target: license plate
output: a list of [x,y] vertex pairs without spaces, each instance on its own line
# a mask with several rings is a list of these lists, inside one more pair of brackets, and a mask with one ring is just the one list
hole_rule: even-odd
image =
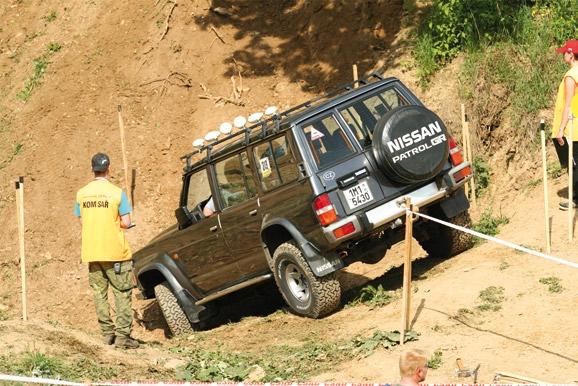
[[373,200],[373,196],[367,182],[361,182],[359,184],[345,190],[343,192],[348,204],[350,209],[354,209],[363,205]]

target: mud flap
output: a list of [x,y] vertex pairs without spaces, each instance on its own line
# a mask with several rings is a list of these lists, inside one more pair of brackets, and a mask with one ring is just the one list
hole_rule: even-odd
[[313,245],[308,242],[298,244],[303,253],[305,258],[313,272],[318,277],[323,277],[344,267],[344,264],[341,258],[334,252],[329,253],[325,256],[320,254],[318,250]]
[[448,219],[452,218],[469,209],[470,205],[463,188],[461,188],[456,191],[449,197],[441,202],[440,206],[443,212]]

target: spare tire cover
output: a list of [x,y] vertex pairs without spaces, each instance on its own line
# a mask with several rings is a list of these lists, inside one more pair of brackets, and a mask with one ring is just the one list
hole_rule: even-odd
[[411,105],[396,107],[384,115],[376,124],[373,134],[373,152],[380,168],[394,181],[407,184],[420,182],[430,179],[440,172],[448,158],[449,151],[448,138],[448,130],[442,121],[436,114],[422,106]]

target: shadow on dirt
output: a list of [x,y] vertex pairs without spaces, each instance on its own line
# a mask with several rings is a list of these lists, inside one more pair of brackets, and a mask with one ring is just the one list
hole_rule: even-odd
[[223,75],[229,77],[242,72],[243,76],[272,76],[281,69],[292,82],[300,82],[304,90],[315,91],[351,81],[353,63],[358,65],[360,75],[374,67],[376,57],[383,56],[384,52],[394,50],[393,42],[400,30],[403,12],[403,0],[354,1],[298,0],[268,0],[264,1],[240,0],[233,2],[222,0],[212,0],[209,16],[196,16],[195,21],[202,29],[209,30],[226,26],[231,26],[238,30],[234,38],[246,42],[243,48],[235,51],[224,63],[229,65],[229,70]]
[[[271,281],[236,292],[228,296],[215,300],[213,304],[219,310],[218,314],[207,322],[203,329],[208,330],[230,323],[236,323],[247,317],[264,317],[283,309],[289,311],[280,294],[274,282]],[[364,276],[342,271],[340,273],[340,281],[345,281],[356,284],[342,293],[341,307],[359,297],[363,287],[369,285],[376,287],[380,285],[386,290],[396,290],[402,288],[403,278],[403,267],[397,267],[389,270],[381,276],[373,280],[369,280]],[[163,329],[166,337],[171,336],[161,311],[156,301],[152,301],[141,310],[142,316],[137,322],[148,330]],[[443,260],[434,258],[421,258],[413,262],[412,269],[412,278],[417,281],[425,279],[432,268],[443,262]]]

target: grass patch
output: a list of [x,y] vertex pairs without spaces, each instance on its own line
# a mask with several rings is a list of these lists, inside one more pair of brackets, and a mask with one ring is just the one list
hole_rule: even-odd
[[382,307],[389,304],[398,298],[399,296],[395,291],[385,290],[380,283],[377,287],[371,286],[373,285],[368,285],[362,288],[359,295],[351,301],[348,305],[353,306],[361,304],[364,304],[372,308],[377,308]]
[[48,43],[48,45],[45,53],[39,57],[33,60],[33,64],[34,68],[33,73],[26,81],[23,89],[16,94],[17,98],[22,101],[25,102],[29,100],[34,90],[42,84],[42,80],[50,62],[51,57],[63,47],[60,44],[55,42]]
[[14,145],[13,143],[13,148],[11,153],[8,158],[3,161],[0,162],[0,170],[7,166],[13,159],[23,151],[24,145],[21,143],[15,143]]
[[431,358],[429,358],[428,363],[428,367],[434,369],[438,369],[443,363],[442,352],[440,349],[436,349],[438,350],[435,350]]
[[502,287],[490,286],[480,292],[479,297],[479,301],[482,303],[475,308],[481,311],[499,311],[502,307],[501,303],[505,300],[504,291],[506,290]]
[[552,293],[558,293],[563,292],[564,288],[560,283],[560,279],[556,277],[545,277],[538,279],[540,283],[548,286],[548,291]]
[[[499,232],[499,227],[508,223],[509,219],[506,217],[501,215],[496,217],[492,215],[492,209],[486,209],[477,223],[473,225],[473,229],[486,235],[491,236],[496,236]],[[477,244],[482,243],[483,239],[476,237],[475,241]]]
[[93,381],[110,380],[118,376],[119,371],[115,368],[100,365],[92,360],[87,358],[82,358],[72,361],[68,361],[64,358],[33,351],[16,356],[12,355],[0,356],[0,371],[6,373],[23,376],[44,377],[56,379],[63,379],[71,381],[80,381],[84,379],[89,379]]
[[547,173],[549,178],[552,179],[556,179],[562,176],[562,169],[560,163],[557,161],[547,162]]
[[508,262],[504,261],[502,261],[499,266],[499,270],[501,271],[505,270],[510,267],[510,264]]
[[490,185],[490,181],[491,171],[489,166],[487,162],[483,158],[476,156],[473,161],[473,165],[474,173],[476,181],[476,197],[481,197]]
[[1,310],[0,308],[0,321],[5,321],[10,319],[9,316],[5,310]]
[[57,18],[57,12],[54,10],[51,11],[51,12],[43,17],[44,20],[49,23],[55,21]]
[[[176,376],[178,380],[187,381],[221,382],[221,381],[240,382],[250,377],[251,381],[266,382],[295,381],[303,381],[314,375],[331,368],[342,361],[370,355],[380,347],[387,349],[399,345],[400,335],[398,331],[383,331],[377,330],[370,337],[357,336],[350,340],[342,340],[331,342],[324,342],[308,341],[299,346],[282,345],[263,348],[257,353],[239,353],[220,350],[205,350],[198,348],[189,348],[177,347],[171,351],[181,353],[187,357],[188,363],[177,370]],[[418,340],[418,333],[411,331],[405,334],[405,342]]]

